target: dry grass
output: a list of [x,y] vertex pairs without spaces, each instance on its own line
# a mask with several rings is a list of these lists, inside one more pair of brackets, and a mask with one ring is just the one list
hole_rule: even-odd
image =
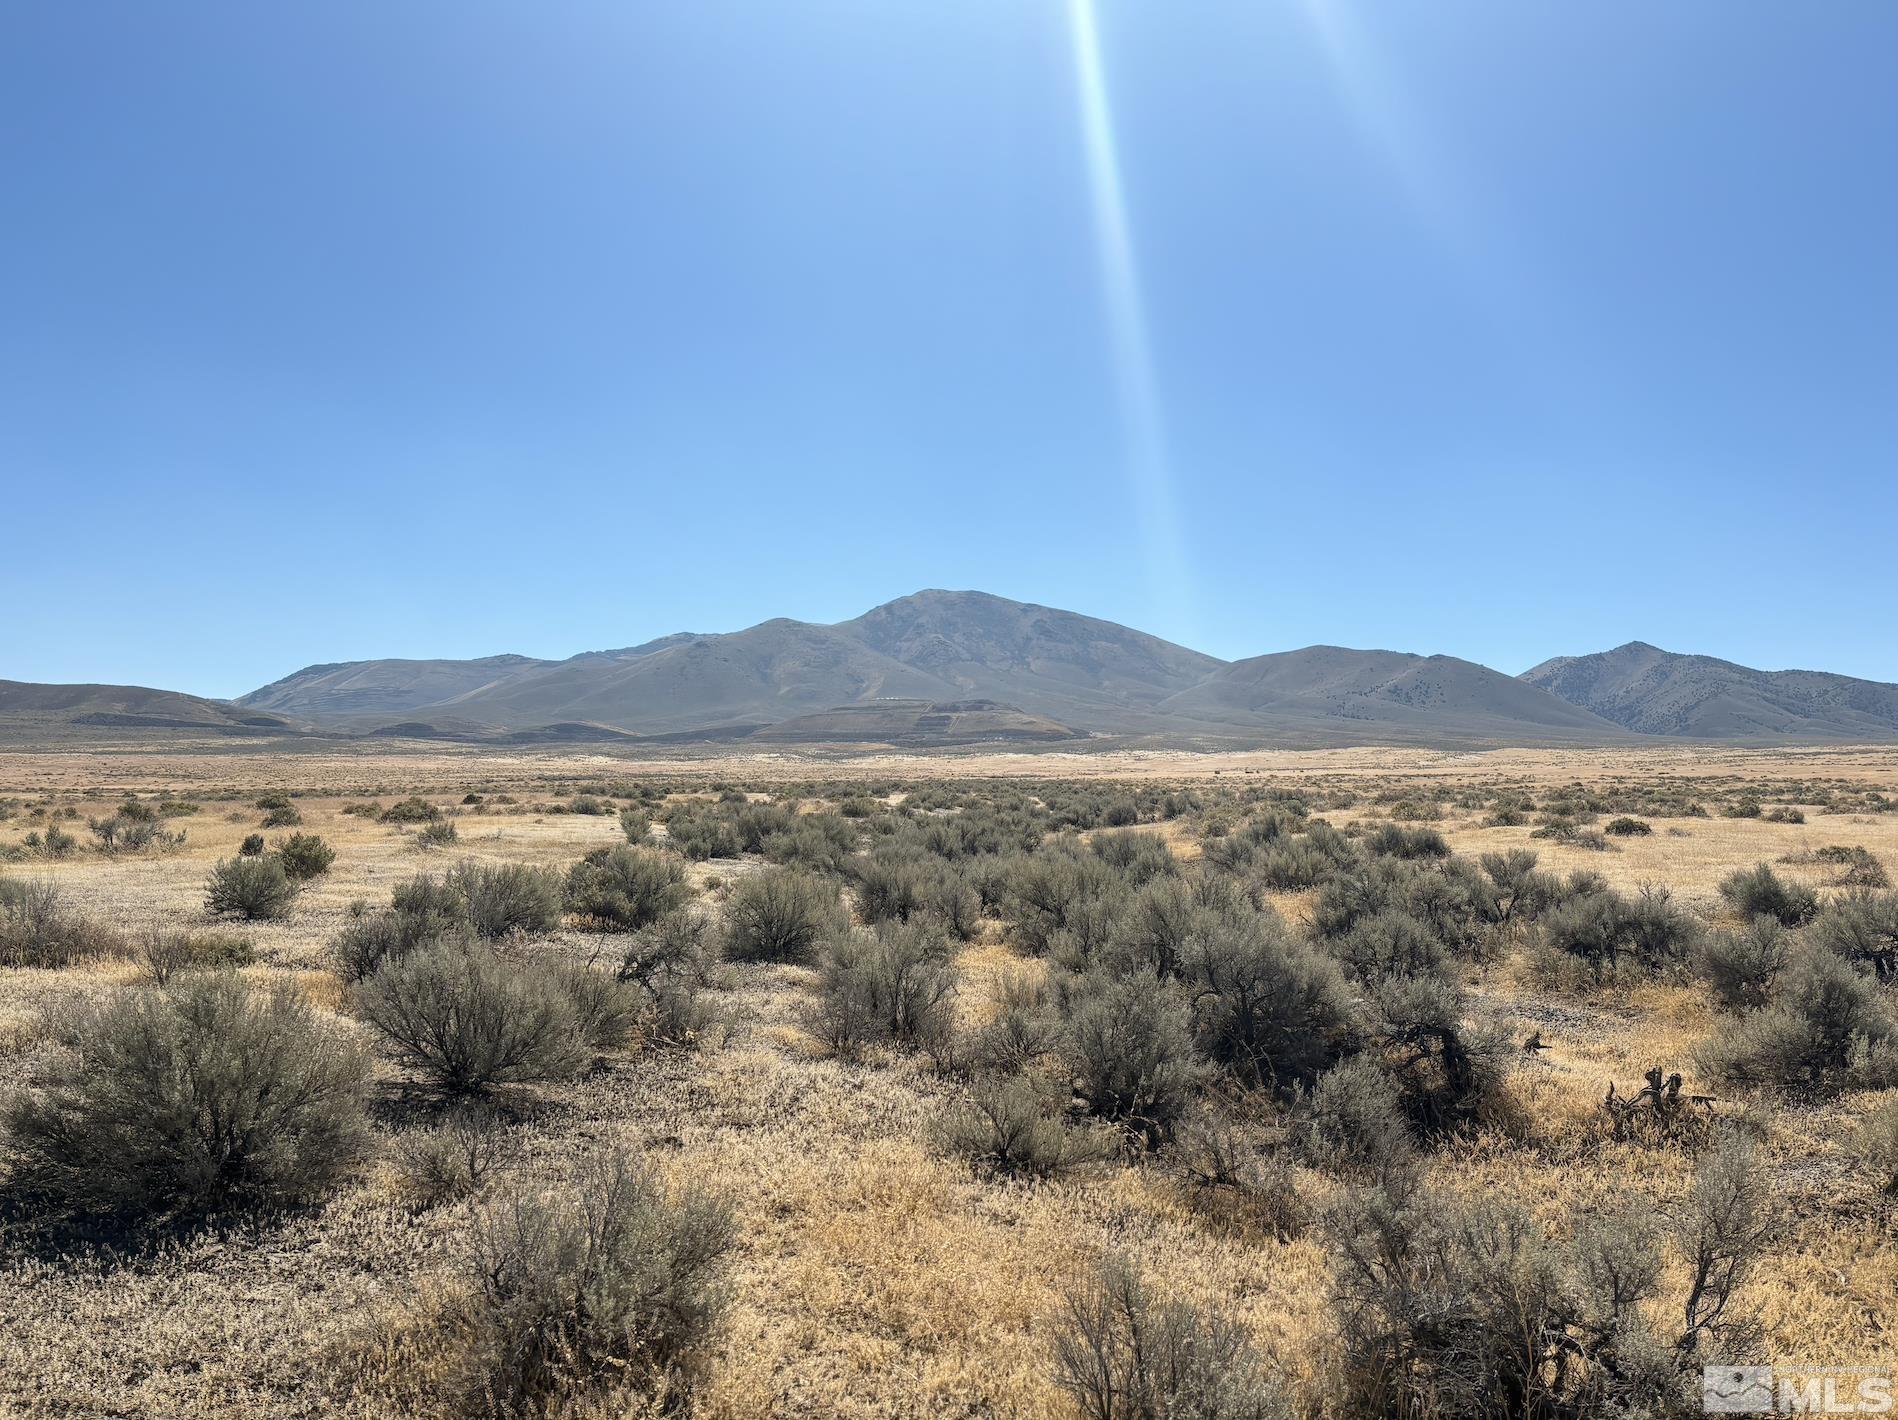
[[390,742],[344,750],[260,748],[216,740],[196,745],[138,744],[58,752],[0,751],[0,782],[10,794],[92,794],[103,803],[130,789],[247,795],[292,784],[315,794],[362,798],[475,787],[513,792],[622,777],[770,785],[818,778],[859,780],[985,778],[1157,781],[1227,778],[1266,784],[1413,782],[1450,789],[1497,783],[1598,785],[1676,777],[1707,783],[1747,783],[1834,777],[1898,791],[1898,748],[1873,746],[1818,746],[1765,749],[1695,746],[1661,748],[1441,750],[1398,748],[1227,751],[1117,750],[906,754],[853,752],[701,753],[658,758],[551,747],[501,751],[475,745]]
[[[1285,1242],[1203,1209],[1157,1167],[1116,1167],[1045,1185],[986,1180],[931,1150],[930,1123],[955,1090],[914,1058],[876,1055],[852,1065],[818,1057],[794,1027],[804,971],[752,966],[733,972],[731,1042],[702,1055],[637,1054],[527,1099],[521,1173],[553,1182],[588,1150],[613,1141],[644,1149],[670,1177],[706,1184],[736,1207],[739,1240],[733,1306],[707,1363],[694,1414],[728,1420],[783,1416],[1065,1416],[1047,1366],[1047,1334],[1060,1294],[1105,1246],[1136,1252],[1161,1290],[1230,1306],[1305,1397],[1317,1398],[1328,1362],[1325,1252],[1313,1239]],[[0,754],[0,795],[41,798],[98,815],[127,791],[165,791],[203,803],[182,850],[148,858],[94,855],[13,870],[54,874],[81,909],[126,931],[202,920],[204,872],[258,826],[249,802],[262,788],[296,788],[304,826],[337,848],[335,868],[308,888],[288,922],[249,924],[263,977],[290,972],[319,1008],[344,1011],[346,991],[324,968],[324,944],[356,897],[382,901],[402,878],[461,858],[562,865],[621,835],[615,818],[533,812],[576,782],[646,775],[683,780],[973,776],[1267,779],[1296,784],[1547,785],[1675,776],[1721,784],[1824,778],[1898,789],[1898,752],[1875,750],[1436,753],[1404,750],[1228,755],[873,756],[813,763],[783,754],[648,764],[574,753],[399,752],[274,756],[221,753]],[[0,1252],[0,1313],[9,1318],[0,1415],[376,1416],[428,1377],[425,1316],[468,1232],[472,1203],[412,1212],[389,1186],[386,1160],[419,1122],[391,1109],[376,1121],[383,1159],[320,1210],[223,1234],[215,1230],[130,1258]],[[1518,1115],[1432,1159],[1435,1180],[1458,1191],[1519,1199],[1552,1229],[1628,1193],[1664,1200],[1684,1189],[1693,1165],[1680,1151],[1608,1143],[1597,1128],[1597,1105],[1611,1078],[1626,1088],[1651,1064],[1682,1069],[1713,1021],[1699,991],[1678,985],[1552,998],[1504,965],[1486,975],[1477,994],[1521,1039],[1538,1030],[1549,1049],[1517,1066]],[[1769,1114],[1763,1149],[1791,1223],[1750,1289],[1776,1354],[1819,1364],[1865,1361],[1898,1351],[1898,1231],[1854,1181],[1839,1143],[1866,1100]],[[1528,839],[1529,828],[1483,828],[1478,811],[1454,810],[1438,825],[1460,853],[1533,846],[1548,867],[1598,870],[1622,888],[1658,881],[1704,912],[1725,872],[1833,842],[1861,843],[1898,871],[1898,816],[1809,816],[1805,826],[1719,818],[1654,822],[1655,834],[1601,853]],[[132,963],[103,961],[62,971],[0,971],[0,1064],[16,1064],[39,1045],[41,1012],[133,979]],[[423,791],[449,807],[470,787],[515,794],[521,804],[457,811],[460,846],[431,856],[389,826],[340,812],[344,802]],[[958,956],[964,1019],[980,1019],[992,981],[1026,965],[990,933]],[[695,887],[743,870],[716,862],[690,868]],[[1317,1205],[1335,1185],[1302,1169],[1299,1185]],[[586,955],[602,944],[562,932],[551,948]],[[32,821],[0,822],[0,846],[19,842]],[[1381,812],[1364,803],[1327,816],[1341,824]],[[1197,846],[1173,824],[1164,831],[1182,857]],[[1279,903],[1296,919],[1306,896]]]

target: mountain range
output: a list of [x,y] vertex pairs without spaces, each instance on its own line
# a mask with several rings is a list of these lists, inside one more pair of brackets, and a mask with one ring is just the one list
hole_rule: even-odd
[[141,729],[253,735],[309,734],[513,742],[749,741],[764,745],[825,743],[947,744],[985,741],[1061,745],[1100,735],[1130,742],[1307,745],[1391,744],[1633,744],[1661,739],[1760,742],[1898,739],[1898,686],[1809,671],[1760,671],[1703,656],[1668,653],[1638,641],[1600,654],[1551,659],[1518,677],[1454,657],[1318,646],[1227,662],[1109,621],[971,591],[926,590],[831,626],[779,618],[728,634],[678,633],[639,645],[551,660],[505,654],[470,660],[370,660],[309,666],[228,703],[138,687],[0,685],[0,741],[51,728],[70,733]]

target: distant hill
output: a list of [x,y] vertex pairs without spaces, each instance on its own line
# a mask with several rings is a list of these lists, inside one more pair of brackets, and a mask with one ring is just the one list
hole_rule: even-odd
[[765,727],[748,736],[748,742],[785,743],[870,743],[909,747],[1006,741],[1046,744],[1087,738],[1085,732],[1013,706],[986,700],[940,703],[917,700],[883,700],[831,709]]
[[505,653],[474,660],[442,660],[381,659],[310,666],[237,699],[236,704],[249,708],[315,719],[399,715],[427,706],[440,704],[556,663]]
[[1600,654],[1553,658],[1525,672],[1519,679],[1627,728],[1646,734],[1704,739],[1886,739],[1898,734],[1898,685],[1804,670],[1763,671],[1704,656],[1670,653],[1638,640]]
[[1111,622],[978,592],[928,590],[887,603],[836,627],[884,655],[953,684],[962,696],[998,700],[1078,726],[1107,731],[1128,730],[1148,720],[1141,712],[1205,679],[1224,664],[1215,658]]
[[693,637],[627,660],[580,657],[446,702],[459,716],[520,728],[557,720],[588,721],[644,734],[718,728],[743,723],[772,723],[859,700],[893,697],[945,700],[958,698],[952,684],[882,655],[836,628],[778,618],[730,635]]
[[1510,742],[1605,741],[1631,738],[1626,731],[1597,715],[1487,667],[1451,657],[1317,646],[1260,656],[1228,664],[1195,687],[1163,701],[1158,710],[1169,716],[1243,729],[1274,730],[1323,741],[1396,739],[1406,741],[1498,740]]
[[90,684],[40,684],[0,680],[0,735],[19,739],[35,734],[96,730],[149,730],[188,731],[224,735],[271,735],[297,731],[306,727],[289,718],[177,692],[134,686]]
[[702,638],[700,633],[683,632],[666,635],[632,647],[584,652],[570,658],[570,662],[609,661],[630,661],[681,644]]

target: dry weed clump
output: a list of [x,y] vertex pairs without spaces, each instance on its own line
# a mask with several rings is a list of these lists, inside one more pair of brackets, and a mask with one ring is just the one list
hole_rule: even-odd
[[675,1405],[690,1386],[697,1349],[725,1307],[725,1273],[734,1238],[730,1209],[701,1191],[668,1191],[643,1162],[616,1154],[585,1160],[569,1186],[554,1193],[523,1185],[495,1200],[478,1219],[465,1260],[461,1293],[435,1318],[446,1363],[445,1385],[459,1412],[521,1417],[572,1413],[564,1407],[592,1392],[610,1392],[618,1403],[660,1397]]
[[256,959],[254,942],[250,937],[230,931],[150,928],[141,936],[133,950],[133,957],[155,983],[164,987],[180,972],[213,969],[236,969],[251,965]]
[[1858,1125],[1852,1140],[1853,1155],[1869,1176],[1879,1192],[1888,1197],[1898,1196],[1898,1095],[1889,1098]]
[[688,1050],[711,1041],[728,1022],[728,1014],[710,997],[709,988],[725,978],[715,953],[716,930],[712,915],[700,909],[682,909],[663,917],[634,935],[618,969],[617,979],[634,987],[644,1000],[640,1026],[647,1044]]
[[0,878],[0,967],[59,969],[104,956],[121,954],[126,946],[121,935],[75,909],[59,879],[49,877],[38,879]]
[[949,1108],[937,1123],[937,1140],[947,1154],[966,1159],[979,1170],[999,1174],[1049,1179],[1113,1157],[1119,1150],[1119,1140],[1112,1132],[1068,1120],[1044,1088],[1024,1076],[986,1078],[976,1082],[967,1099]]
[[438,1207],[476,1195],[486,1184],[521,1161],[524,1146],[517,1132],[476,1108],[463,1108],[442,1124],[402,1137],[394,1166],[399,1193],[418,1211]]
[[1215,1205],[1208,1211],[1284,1243],[1303,1236],[1311,1220],[1310,1208],[1302,1192],[1284,1127],[1276,1122],[1268,1130],[1214,1101],[1183,1121],[1175,1141],[1171,1165],[1201,1203]]
[[1132,1259],[1109,1255],[1089,1281],[1067,1295],[1054,1347],[1057,1381],[1086,1420],[1148,1420],[1152,1417],[1190,1416],[1208,1420],[1287,1420],[1294,1413],[1287,1399],[1270,1380],[1244,1326],[1226,1312],[1155,1296]]

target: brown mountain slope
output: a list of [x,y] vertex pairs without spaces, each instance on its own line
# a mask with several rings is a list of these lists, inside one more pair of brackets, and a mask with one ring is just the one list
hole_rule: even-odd
[[691,633],[677,633],[631,647],[582,653],[563,662],[506,654],[473,659],[419,659],[385,658],[310,666],[239,698],[237,703],[248,707],[328,721],[388,724],[391,717],[426,708],[438,708],[533,675],[565,666],[601,667],[620,664],[696,639]]
[[92,730],[144,730],[197,731],[218,734],[266,734],[296,731],[303,727],[287,717],[181,693],[145,687],[95,684],[39,684],[0,680],[0,733],[13,740],[38,733],[68,733]]
[[962,696],[1000,700],[1070,724],[1107,731],[1133,729],[1151,719],[1143,712],[1173,694],[1197,684],[1225,664],[1218,659],[1111,622],[973,591],[928,590],[887,603],[836,627],[883,654],[954,684]]
[[800,716],[762,729],[749,736],[747,742],[788,743],[856,743],[916,747],[986,742],[1053,743],[1087,738],[1084,732],[1012,706],[986,700],[939,703],[917,700],[878,700]]
[[1233,662],[1197,686],[1162,702],[1158,711],[1172,717],[1320,742],[1406,741],[1614,742],[1632,738],[1629,732],[1595,714],[1489,668],[1451,657],[1316,646]]
[[1712,739],[1887,739],[1898,735],[1898,685],[1804,670],[1762,671],[1709,657],[1671,653],[1642,642],[1631,642],[1608,652],[1551,659],[1522,674],[1521,680],[1633,730],[1651,734]]
[[395,715],[443,702],[478,689],[493,686],[554,663],[523,656],[503,654],[472,660],[390,658],[309,666],[237,699],[237,705],[283,714],[322,718]]
[[1220,667],[1219,660],[1109,622],[975,592],[926,592],[900,599],[832,627],[779,619],[728,635],[674,635],[621,651],[590,652],[557,663],[505,656],[478,661],[370,661],[309,668],[244,698],[244,703],[351,727],[439,718],[511,728],[572,721],[594,722],[646,734],[777,721],[892,695],[934,703],[992,699],[1068,726],[1114,731],[1163,728],[1148,713],[1155,703]]
[[546,662],[512,655],[475,661],[384,660],[311,667],[243,698],[243,706],[358,732],[409,721],[468,738],[551,727],[598,726],[640,735],[732,734],[892,698],[937,704],[990,700],[1083,731],[1175,742],[1211,740],[1260,744],[1620,742],[1650,734],[1711,738],[1888,738],[1898,734],[1898,687],[1809,672],[1759,672],[1702,657],[1677,657],[1637,643],[1597,657],[1560,658],[1516,679],[1457,658],[1318,647],[1231,663],[1101,619],[972,591],[926,590],[830,626],[778,619],[730,634],[674,634],[641,645]]
[[446,703],[461,717],[505,726],[527,726],[559,721],[588,721],[647,734],[750,723],[771,723],[861,700],[892,696],[942,702],[960,698],[951,683],[879,654],[836,628],[780,619],[727,635],[696,637],[623,663],[577,658],[503,684],[469,693]]

